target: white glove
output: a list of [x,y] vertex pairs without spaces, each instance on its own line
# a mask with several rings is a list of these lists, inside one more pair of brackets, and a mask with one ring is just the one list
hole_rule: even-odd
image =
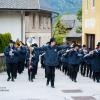
[[9,52],[10,57],[11,56],[15,55],[14,54],[12,50]]

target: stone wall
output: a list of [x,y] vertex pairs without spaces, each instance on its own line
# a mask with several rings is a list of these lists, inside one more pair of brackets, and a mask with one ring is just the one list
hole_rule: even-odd
[[6,69],[5,60],[4,54],[0,54],[0,72],[4,71]]

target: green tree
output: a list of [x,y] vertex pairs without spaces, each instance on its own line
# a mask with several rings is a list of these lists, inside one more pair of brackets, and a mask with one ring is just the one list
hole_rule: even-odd
[[54,34],[66,34],[67,32],[67,28],[62,24],[60,20],[59,19],[54,28]]
[[63,39],[65,36],[67,32],[67,28],[62,24],[58,16],[58,19],[55,25],[54,24],[53,33],[53,37],[55,37],[57,44],[57,45],[61,45],[63,43]]
[[82,21],[82,9],[80,9],[77,13],[77,18],[81,23]]
[[54,27],[53,32],[53,36],[55,37],[57,44],[57,45],[61,45],[63,43],[63,39],[65,36],[68,30],[67,29],[61,22],[59,18],[58,19]]
[[[82,9],[80,9],[77,13],[77,18],[82,24]],[[77,27],[76,30],[77,33],[82,33],[82,25],[81,25]]]
[[80,26],[76,28],[76,32],[78,33],[82,33],[82,27]]

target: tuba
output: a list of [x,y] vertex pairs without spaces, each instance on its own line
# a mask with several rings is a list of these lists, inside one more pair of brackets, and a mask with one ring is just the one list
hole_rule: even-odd
[[29,47],[33,44],[36,43],[37,43],[35,38],[33,37],[31,37],[27,39],[26,42]]

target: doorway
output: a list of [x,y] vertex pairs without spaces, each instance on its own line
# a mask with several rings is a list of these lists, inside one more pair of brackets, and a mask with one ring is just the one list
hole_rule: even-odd
[[95,47],[95,35],[93,34],[86,34],[86,42],[87,48],[90,48],[88,49],[93,50]]

